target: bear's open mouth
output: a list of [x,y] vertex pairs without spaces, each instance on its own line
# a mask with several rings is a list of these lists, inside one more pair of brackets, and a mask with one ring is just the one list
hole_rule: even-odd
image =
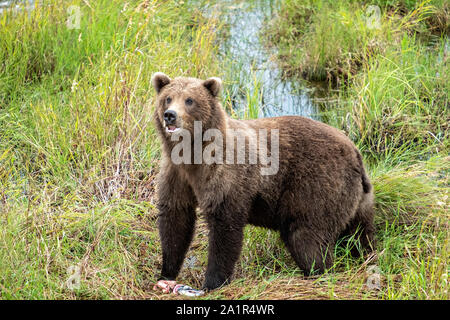
[[171,133],[173,133],[181,129],[173,125],[169,125],[167,126],[166,127],[166,132]]

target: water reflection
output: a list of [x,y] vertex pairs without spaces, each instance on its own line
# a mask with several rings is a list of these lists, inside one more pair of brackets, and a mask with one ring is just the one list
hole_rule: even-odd
[[282,79],[282,72],[270,58],[275,53],[263,45],[260,38],[260,33],[268,19],[273,13],[277,5],[277,1],[255,1],[251,2],[235,1],[222,1],[213,9],[221,15],[229,27],[229,32],[220,46],[220,53],[227,70],[226,81],[231,87],[228,93],[234,110],[241,116],[245,113],[248,106],[249,99],[254,98],[260,105],[258,117],[269,117],[283,115],[300,115],[312,118],[319,119],[318,110],[309,97],[306,90],[298,82],[287,79]]

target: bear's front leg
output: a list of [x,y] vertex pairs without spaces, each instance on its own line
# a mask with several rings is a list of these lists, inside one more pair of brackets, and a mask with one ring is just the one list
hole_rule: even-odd
[[195,209],[192,207],[175,210],[161,207],[159,221],[159,230],[162,247],[162,257],[163,259],[161,275],[158,280],[174,280],[177,276],[180,270],[186,254],[192,240],[195,223]]
[[159,280],[173,280],[177,277],[184,259],[193,237],[196,218],[196,201],[194,196],[190,187],[179,180],[174,179],[173,174],[170,172],[161,175],[158,184],[158,204],[159,214],[158,225],[162,248],[162,270]]
[[208,290],[212,290],[229,283],[236,263],[239,257],[241,251],[243,239],[243,232],[246,219],[225,202],[220,205],[212,212],[207,214],[207,218],[210,232],[209,235],[208,264],[203,289]]

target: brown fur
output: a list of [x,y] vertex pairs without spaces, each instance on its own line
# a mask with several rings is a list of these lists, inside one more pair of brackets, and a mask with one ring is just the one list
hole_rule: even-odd
[[[162,142],[163,154],[158,182],[159,226],[163,255],[162,279],[173,279],[177,276],[192,238],[196,217],[196,208],[200,209],[206,217],[210,231],[208,264],[204,284],[204,289],[213,289],[229,282],[241,251],[244,226],[248,224],[279,230],[282,239],[299,267],[306,273],[317,271],[321,272],[332,266],[334,246],[339,237],[354,234],[358,229],[362,246],[369,250],[373,237],[373,196],[371,184],[365,172],[360,154],[352,142],[338,130],[323,123],[299,116],[288,116],[245,121],[230,119],[219,104],[220,79],[214,78],[205,81],[192,78],[177,78],[173,80],[158,72],[153,78],[153,83],[158,93],[154,118]],[[260,164],[187,164],[173,165],[170,155],[175,142],[171,142],[164,126],[163,114],[168,107],[176,104],[180,115],[176,125],[192,131],[193,120],[202,120],[204,130],[216,127],[224,133],[227,128],[254,129],[278,129],[280,145],[279,152],[279,170],[277,174],[265,176],[260,173]],[[188,97],[196,101],[189,108],[184,102]],[[173,99],[170,105],[166,104],[168,95]]]

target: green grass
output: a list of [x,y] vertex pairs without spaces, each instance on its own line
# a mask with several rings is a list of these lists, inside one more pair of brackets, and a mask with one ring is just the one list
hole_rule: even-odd
[[[423,31],[427,35],[431,32],[425,26],[425,21],[437,12],[441,12],[443,8],[434,6],[428,1],[417,3],[415,9],[401,13],[397,10],[383,10],[373,14],[369,6],[377,4],[368,2],[362,5],[359,1],[338,1],[316,0],[305,1],[291,0],[281,1],[281,8],[278,14],[267,26],[267,45],[277,47],[278,51],[277,59],[287,75],[301,77],[315,81],[327,81],[335,84],[345,81],[354,74],[358,73],[370,57],[383,52],[390,46],[394,46],[405,32]],[[448,19],[447,13],[443,18]]]
[[[154,177],[158,169],[160,147],[152,124],[153,92],[149,79],[156,70],[173,76],[184,75],[199,77],[230,75],[225,81],[224,105],[231,110],[229,97],[244,93],[248,106],[237,117],[254,118],[258,116],[262,88],[259,79],[232,78],[239,68],[239,61],[226,68],[217,56],[223,24],[219,16],[205,18],[193,3],[174,1],[138,1],[125,4],[121,1],[51,1],[29,12],[5,12],[0,18],[0,299],[171,299],[176,297],[151,290],[162,266],[154,196]],[[336,261],[332,271],[320,276],[304,277],[291,258],[276,232],[249,226],[245,230],[244,248],[232,284],[206,295],[204,299],[448,299],[449,243],[449,160],[448,55],[444,36],[436,35],[428,42],[433,26],[441,27],[446,15],[439,16],[440,25],[430,19],[428,13],[444,6],[445,2],[434,1],[425,3],[414,13],[409,1],[378,3],[382,10],[382,29],[367,29],[363,22],[365,7],[357,2],[305,1],[283,0],[278,13],[284,20],[267,34],[271,41],[278,38],[279,62],[292,76],[322,79],[337,79],[337,90],[327,92],[329,100],[324,106],[323,119],[346,132],[362,151],[375,189],[376,199],[376,254],[354,258],[350,256],[350,247],[336,246]],[[205,222],[200,219],[194,241],[187,255],[192,263],[180,273],[179,281],[197,287],[202,284],[207,258],[207,233]],[[82,13],[80,29],[66,28],[68,5],[79,5]],[[372,264],[381,270],[380,290],[371,290],[366,286]],[[72,266],[80,267],[80,288],[71,290],[67,285]],[[240,89],[231,84],[253,81],[253,89]]]
[[328,107],[325,113],[330,123],[346,131],[365,153],[371,154],[376,158],[387,157],[394,153],[401,157],[409,150],[424,153],[431,148],[430,153],[447,150],[449,135],[449,106],[448,93],[450,92],[449,77],[450,66],[447,55],[444,51],[445,41],[440,41],[431,49],[422,45],[413,37],[404,35],[398,47],[389,47],[384,54],[372,58],[368,61],[364,70],[353,77],[350,85],[339,91],[337,100],[339,105]]

